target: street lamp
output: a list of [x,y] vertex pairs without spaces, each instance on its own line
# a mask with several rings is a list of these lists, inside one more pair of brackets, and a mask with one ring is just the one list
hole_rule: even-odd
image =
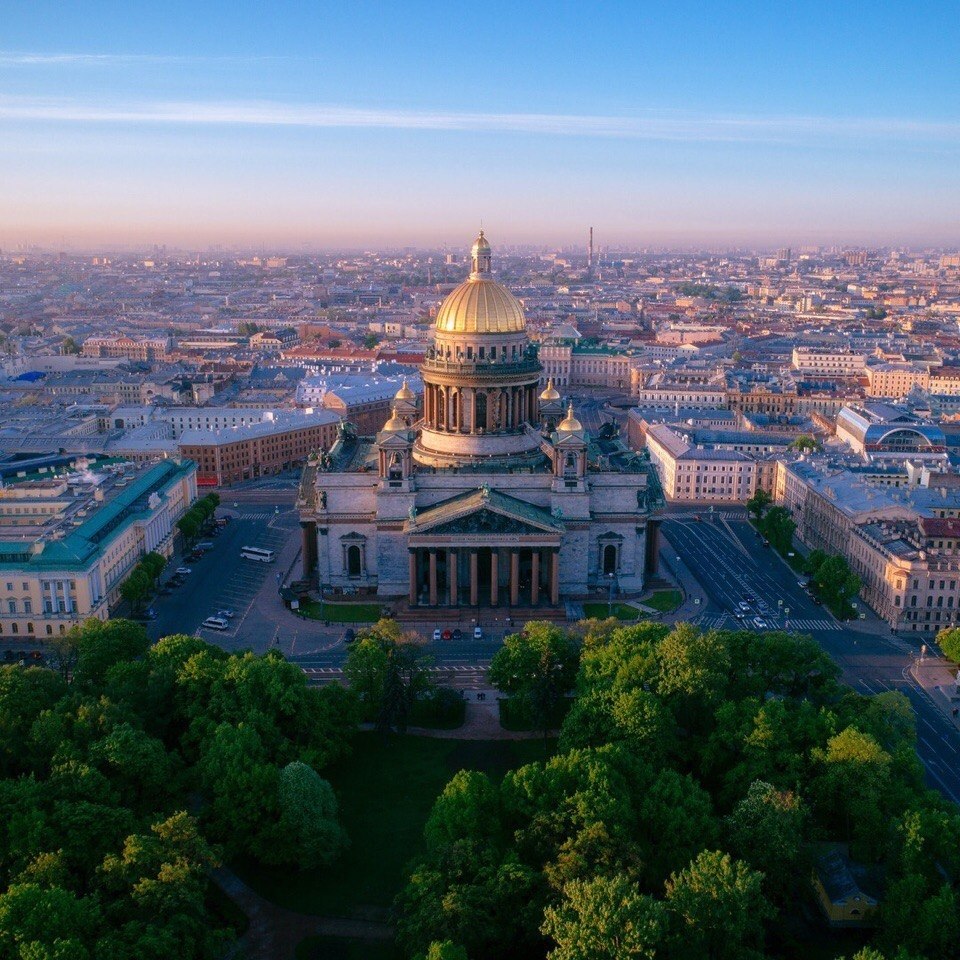
[[785,630],[789,630],[789,625],[790,607],[784,608],[785,624]]
[[608,617],[613,617],[612,608],[613,598],[615,586],[615,572],[611,572],[607,574],[609,581],[608,610]]

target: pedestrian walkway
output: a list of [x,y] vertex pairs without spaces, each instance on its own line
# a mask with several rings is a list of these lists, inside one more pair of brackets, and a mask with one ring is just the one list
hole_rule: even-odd
[[657,515],[655,519],[660,520],[695,521],[695,516],[701,516],[703,521],[712,520],[741,521],[748,520],[748,511],[735,509],[723,510],[715,510],[711,513],[706,507],[701,514],[695,514],[688,511],[668,511]]
[[[792,632],[811,631],[840,631],[844,628],[835,621],[828,619],[792,618],[787,622],[775,617],[761,617],[768,626],[764,628],[773,630],[788,629]],[[730,613],[721,614],[706,614],[699,617],[694,621],[705,629],[717,629],[721,628],[738,629],[756,629],[752,617],[740,621]]]
[[911,676],[923,689],[933,703],[956,728],[960,731],[960,685],[957,678],[957,667],[945,658],[927,656],[914,659],[910,669]]

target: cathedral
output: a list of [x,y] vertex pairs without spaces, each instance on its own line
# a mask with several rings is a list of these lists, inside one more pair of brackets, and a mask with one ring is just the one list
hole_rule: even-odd
[[655,524],[649,518],[648,461],[627,449],[610,429],[593,438],[550,382],[543,384],[536,346],[529,341],[522,303],[492,277],[491,247],[481,231],[472,249],[472,272],[442,303],[435,321],[435,338],[422,363],[423,403],[405,384],[395,396],[393,414],[375,437],[362,437],[346,422],[331,450],[312,456],[304,471],[298,504],[303,535],[303,569],[326,595],[363,593],[419,607],[558,607],[567,599],[583,599],[598,589],[630,595],[639,592],[656,562]]

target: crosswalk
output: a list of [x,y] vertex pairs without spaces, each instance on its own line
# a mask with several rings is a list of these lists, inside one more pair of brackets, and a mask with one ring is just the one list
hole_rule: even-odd
[[[753,624],[752,618],[739,621],[729,613],[718,615],[702,615],[695,622],[704,629],[756,629]],[[832,620],[825,618],[789,618],[789,631],[794,632],[819,631],[838,631],[843,628]],[[781,618],[763,618],[768,625],[767,629],[786,629],[786,622]]]
[[[699,515],[704,520],[742,521],[748,519],[748,511],[732,509],[728,510],[714,510],[712,514],[706,507]],[[655,515],[656,520],[668,520],[693,521],[695,515],[688,511],[668,511]]]
[[254,512],[238,511],[239,517],[240,519],[249,520],[267,520],[287,512],[286,507],[278,514],[273,511],[265,512]]

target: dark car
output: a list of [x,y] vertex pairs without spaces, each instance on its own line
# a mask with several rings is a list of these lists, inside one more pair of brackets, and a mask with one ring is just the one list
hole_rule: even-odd
[[823,602],[819,597],[814,596],[812,599],[813,599],[814,604],[819,605],[817,606],[822,606]]
[[356,633],[352,628],[348,628],[344,633],[343,638],[346,643],[350,643],[355,641],[356,637]]
[[462,637],[462,632],[460,628],[455,628],[452,632],[452,636],[454,640],[460,640]]
[[15,657],[14,651],[8,649],[3,653],[4,660],[9,661],[14,661]]

